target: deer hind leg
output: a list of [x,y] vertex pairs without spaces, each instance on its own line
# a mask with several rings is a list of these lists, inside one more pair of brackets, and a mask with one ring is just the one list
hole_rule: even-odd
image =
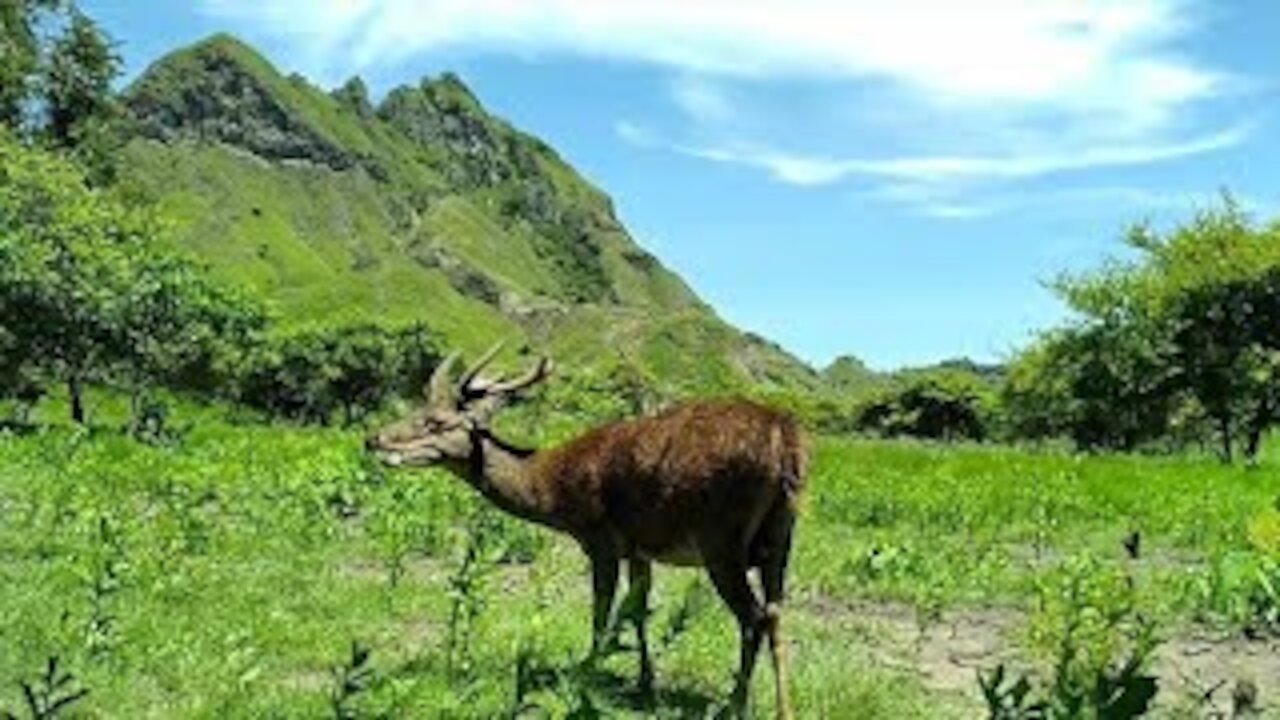
[[649,612],[649,598],[652,582],[650,561],[634,557],[628,560],[630,609],[635,624],[640,660],[640,672],[639,687],[642,693],[647,695],[652,692],[654,676],[649,650],[646,631]]
[[592,646],[589,661],[594,662],[610,647],[612,636],[612,626],[610,620],[616,592],[619,572],[619,559],[615,551],[607,547],[591,547],[588,552],[591,563],[593,590],[593,627]]
[[709,575],[719,595],[736,617],[740,633],[740,661],[730,706],[738,716],[745,718],[751,678],[762,638],[767,622],[767,617],[748,581],[748,567],[742,552],[727,557],[710,555],[706,564]]
[[766,630],[774,671],[777,717],[789,720],[792,716],[787,689],[787,661],[785,643],[781,625],[781,605],[785,596],[784,585],[790,550],[792,533],[795,519],[793,514],[784,502],[779,502],[770,514],[762,527],[754,548],[759,561],[762,588],[765,596]]

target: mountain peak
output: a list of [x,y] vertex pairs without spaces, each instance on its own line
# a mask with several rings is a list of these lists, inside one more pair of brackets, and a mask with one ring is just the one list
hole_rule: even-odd
[[260,53],[230,34],[217,34],[170,54],[153,63],[125,92],[125,101],[141,135],[166,142],[183,139],[223,142],[244,149],[267,159],[307,161],[341,170],[361,164],[361,156],[345,142],[334,116],[336,103],[298,76],[286,78]]
[[265,60],[255,49],[234,35],[226,32],[219,32],[208,36],[192,44],[186,49],[191,52],[218,52],[226,54],[253,57],[265,63]]

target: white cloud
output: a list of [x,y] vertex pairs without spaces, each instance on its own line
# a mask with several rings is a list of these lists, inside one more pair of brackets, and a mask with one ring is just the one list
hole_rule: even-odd
[[[943,219],[977,219],[1011,211],[1033,210],[1042,217],[1049,213],[1060,213],[1069,217],[1099,209],[1109,212],[1121,207],[1138,217],[1148,213],[1148,219],[1182,218],[1199,209],[1217,206],[1221,201],[1220,192],[1207,188],[1188,189],[1117,185],[1073,185],[1034,189],[1001,189],[991,192],[970,192],[952,193],[947,189],[929,185],[900,184],[883,186],[858,195],[858,199],[899,204],[913,208],[920,214]],[[1251,195],[1232,195],[1246,211],[1259,215],[1268,215],[1271,204]]]
[[695,121],[704,125],[713,125],[722,124],[734,119],[737,112],[732,102],[723,90],[705,78],[690,76],[685,76],[673,83],[671,92],[673,101],[685,114]]
[[855,176],[863,176],[916,183],[927,186],[954,183],[1026,179],[1083,169],[1141,165],[1197,155],[1236,146],[1248,138],[1249,126],[1243,125],[1177,142],[1142,145],[1101,146],[1080,150],[1000,156],[903,156],[880,158],[843,158],[798,154],[772,148],[746,145],[694,146],[667,142],[654,133],[632,123],[622,122],[615,127],[621,139],[651,148],[661,146],[682,154],[728,164],[734,164],[764,169],[781,182],[803,186],[827,185]]
[[629,121],[620,121],[614,124],[614,129],[619,138],[638,147],[651,148],[662,147],[663,141],[650,131]]
[[800,0],[343,0],[202,0],[205,11],[240,20],[255,20],[306,48],[361,65],[390,64],[421,52],[458,47],[501,53],[555,53],[646,62],[697,74],[763,78],[888,79],[942,98],[977,101],[1049,102],[1087,108],[1151,98],[1159,103],[1178,102],[1211,91],[1215,75],[1152,51],[1153,47],[1181,30],[1179,0]]
[[[939,217],[974,217],[999,210],[999,204],[971,200],[969,193],[1054,174],[1158,163],[1230,148],[1246,140],[1249,127],[1229,121],[1206,123],[1201,111],[1237,83],[1230,75],[1202,66],[1180,51],[1180,42],[1200,30],[1205,0],[558,0],[199,0],[204,11],[280,36],[293,50],[292,63],[320,76],[395,65],[420,54],[443,50],[521,56],[553,55],[648,64],[671,72],[668,99],[678,111],[682,129],[656,133],[661,121],[614,124],[618,136],[637,146],[668,149],[707,160],[757,169],[793,186],[819,186],[862,179],[887,187],[913,185],[924,189],[917,200],[894,199]],[[790,103],[794,87],[823,89],[827,109],[863,97],[848,128],[826,126]],[[773,123],[760,121],[760,113],[773,114]]]

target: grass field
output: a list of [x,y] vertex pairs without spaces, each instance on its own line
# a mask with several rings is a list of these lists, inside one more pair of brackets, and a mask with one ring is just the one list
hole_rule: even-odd
[[[736,660],[736,630],[705,579],[696,571],[658,568],[653,630],[660,696],[651,708],[633,694],[636,655],[623,649],[590,674],[577,668],[588,644],[589,602],[585,560],[570,542],[494,514],[457,480],[436,472],[386,472],[362,454],[358,432],[233,424],[210,412],[173,446],[147,446],[107,428],[89,432],[56,427],[0,440],[0,711],[25,709],[18,681],[34,682],[54,655],[88,694],[69,707],[77,717],[475,717],[712,716],[723,706]],[[1229,704],[1232,682],[1249,679],[1272,714],[1280,713],[1277,628],[1280,471],[1273,462],[1251,472],[1193,458],[1076,457],[1052,452],[825,439],[816,442],[810,493],[796,541],[789,610],[794,700],[800,718],[982,717],[976,670],[1001,663],[1042,674],[1064,613],[1104,613],[1123,595],[1158,628],[1161,714],[1200,718]],[[762,662],[756,674],[755,707],[764,716],[772,707],[770,667]],[[1140,557],[1130,560],[1120,543],[1135,530],[1141,537]],[[1086,588],[1085,599],[1063,605],[1063,588]],[[1225,689],[1196,700],[1221,680]]]

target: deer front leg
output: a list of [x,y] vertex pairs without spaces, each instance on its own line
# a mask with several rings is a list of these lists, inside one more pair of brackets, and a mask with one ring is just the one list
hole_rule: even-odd
[[593,547],[588,550],[591,563],[593,587],[593,628],[592,647],[589,660],[593,662],[609,648],[612,633],[610,620],[616,591],[619,571],[619,560],[615,551],[601,547]]

